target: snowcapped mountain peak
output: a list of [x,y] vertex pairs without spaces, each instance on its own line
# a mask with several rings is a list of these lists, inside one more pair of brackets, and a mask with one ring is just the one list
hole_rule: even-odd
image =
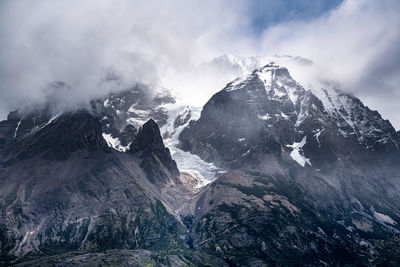
[[240,78],[235,79],[235,80],[228,84],[224,90],[229,91],[240,90],[244,88],[247,90],[257,90],[261,88],[258,86],[247,86],[254,83],[258,83],[261,81],[265,91],[269,99],[273,99],[282,101],[286,100],[290,100],[295,106],[298,101],[300,95],[304,94],[305,89],[292,78],[287,68],[280,66],[272,61],[265,65],[254,70],[252,73]]
[[275,79],[276,71],[276,70],[281,69],[285,69],[272,62],[263,67],[256,69],[253,73],[257,75],[259,79],[263,81],[264,82],[268,82],[268,85],[271,85],[273,80]]
[[[309,160],[309,165],[318,168],[319,154],[324,154],[325,149],[330,146],[350,154],[355,150],[382,151],[398,151],[399,143],[399,136],[389,122],[383,119],[377,111],[372,111],[355,97],[330,86],[325,88],[309,86],[307,90],[289,74],[290,65],[281,64],[272,60],[248,74],[234,80],[218,93],[213,96],[203,109],[201,118],[183,130],[180,139],[183,148],[199,154],[206,160],[216,160],[231,162],[246,157],[263,142],[259,140],[259,136],[267,137],[272,142],[281,144],[285,146],[299,143],[304,136],[308,136],[307,143],[299,154]],[[205,144],[210,144],[213,148],[206,151],[196,151]],[[229,137],[232,141],[227,142],[226,147],[221,148],[221,140],[225,140]],[[192,140],[192,135],[197,135],[200,143]],[[218,158],[220,154],[226,155],[226,151],[230,151],[225,158]],[[222,149],[217,154],[214,149]]]

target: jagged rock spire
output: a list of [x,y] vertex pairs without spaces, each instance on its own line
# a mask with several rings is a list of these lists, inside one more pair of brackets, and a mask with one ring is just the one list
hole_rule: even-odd
[[132,144],[131,144],[129,152],[133,154],[140,154],[142,161],[140,165],[147,175],[150,181],[155,184],[165,184],[171,182],[175,182],[179,183],[179,171],[175,162],[172,158],[169,149],[165,147],[157,124],[152,118],[139,129],[137,136]]

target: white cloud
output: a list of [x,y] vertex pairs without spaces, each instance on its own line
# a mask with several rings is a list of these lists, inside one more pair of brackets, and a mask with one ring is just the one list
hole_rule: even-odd
[[[142,1],[64,1],[43,0],[39,1],[16,1],[2,2],[0,10],[0,106],[7,110],[29,104],[47,101],[49,97],[57,102],[57,106],[63,108],[84,104],[92,98],[107,93],[115,84],[98,84],[110,68],[123,79],[122,86],[139,82],[158,87],[160,78],[171,69],[180,72],[190,68],[194,62],[216,54],[218,37],[229,41],[229,29],[236,29],[238,13],[233,6],[225,6],[226,2],[220,1],[172,1],[164,2],[149,0],[144,5]],[[54,93],[54,89],[49,89],[48,82],[62,81],[70,85],[70,89]],[[219,13],[224,8],[224,17]]]
[[[297,55],[314,60],[315,68],[306,72],[297,70],[300,78],[315,82],[317,80],[334,80],[340,83],[344,89],[354,93],[372,107],[379,110],[399,128],[400,120],[395,111],[399,96],[398,88],[400,73],[400,34],[397,28],[400,23],[400,2],[396,0],[347,0],[336,9],[310,20],[282,22],[266,29],[261,36],[255,36],[251,30],[251,10],[245,1],[210,0],[204,1],[130,1],[126,0],[114,1],[80,1],[76,0],[66,1],[46,0],[32,1],[1,1],[0,9],[0,111],[3,115],[11,109],[34,103],[40,103],[49,99],[56,102],[58,107],[67,108],[85,104],[90,99],[121,87],[113,83],[98,83],[110,68],[123,78],[123,85],[140,82],[159,87],[160,82],[180,92],[187,101],[201,105],[216,91],[222,88],[228,77],[200,64],[222,54],[229,53],[242,56],[284,54]],[[59,79],[71,85],[71,89],[56,93],[46,85]]]
[[329,80],[339,82],[344,90],[352,92],[366,102],[366,104],[380,112],[389,119],[400,129],[400,118],[397,114],[397,103],[400,99],[399,91],[400,77],[400,32],[397,25],[400,25],[400,2],[395,0],[374,1],[370,0],[348,0],[328,14],[310,22],[293,21],[285,24],[280,24],[266,30],[263,34],[260,50],[271,51],[278,53],[299,55],[315,61],[314,70],[309,72],[312,76],[307,78],[313,80]]

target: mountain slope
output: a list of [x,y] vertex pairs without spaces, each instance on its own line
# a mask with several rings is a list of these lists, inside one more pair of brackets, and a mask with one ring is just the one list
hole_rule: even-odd
[[[7,137],[4,142],[2,159],[3,165],[0,171],[0,182],[4,185],[0,188],[1,232],[0,241],[1,259],[8,260],[58,254],[73,251],[80,253],[102,251],[113,249],[135,249],[142,248],[165,251],[184,248],[181,238],[183,227],[171,213],[169,206],[159,197],[161,188],[157,188],[151,185],[156,183],[162,187],[164,180],[156,173],[149,175],[145,166],[151,166],[158,170],[169,171],[170,178],[178,181],[179,172],[163,144],[159,131],[148,131],[147,124],[152,129],[159,129],[154,121],[148,121],[138,133],[138,139],[132,149],[132,153],[121,153],[109,148],[102,136],[101,125],[96,117],[84,110],[52,117],[47,121],[43,120],[39,125],[33,125],[14,137],[9,137],[11,125],[17,127],[15,118],[2,122],[2,135]],[[149,151],[153,157],[163,160],[154,162],[150,156],[141,157],[140,161],[136,156],[139,143],[143,151]],[[151,140],[159,140],[155,147],[153,142],[144,142],[142,132]],[[20,126],[27,124],[26,119],[20,118]],[[161,146],[165,150],[153,150]],[[46,112],[41,117],[47,117]]]

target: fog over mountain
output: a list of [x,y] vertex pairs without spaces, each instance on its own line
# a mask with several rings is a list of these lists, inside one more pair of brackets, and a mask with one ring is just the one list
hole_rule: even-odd
[[[374,1],[370,0],[349,0],[329,6],[318,1],[312,5],[307,1],[292,5],[276,4],[272,1],[246,3],[242,1],[184,1],[161,2],[111,1],[1,1],[0,46],[1,111],[3,119],[9,110],[25,105],[44,102],[50,97],[62,108],[85,104],[92,98],[122,88],[127,84],[139,82],[155,87],[166,86],[179,92],[185,99],[193,104],[202,105],[215,92],[230,80],[220,78],[220,73],[202,68],[202,64],[224,54],[240,56],[286,55],[299,56],[312,60],[317,66],[312,76],[305,80],[314,82],[322,78],[340,83],[342,88],[363,98],[373,108],[379,110],[396,125],[400,123],[395,115],[398,92],[400,34],[398,30],[400,4],[395,0]],[[55,81],[61,81],[70,85],[70,91],[54,92],[48,84]],[[110,71],[123,78],[122,84],[116,85],[102,82]]]

